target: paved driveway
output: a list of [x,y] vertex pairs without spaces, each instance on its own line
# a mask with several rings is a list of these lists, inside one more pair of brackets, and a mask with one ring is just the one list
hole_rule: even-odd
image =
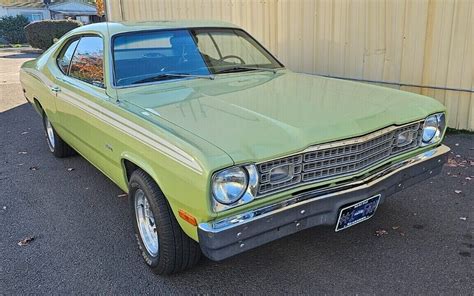
[[[440,175],[394,196],[381,206],[373,219],[335,234],[331,226],[307,230],[219,263],[203,258],[196,268],[176,276],[159,277],[150,272],[141,259],[132,234],[127,199],[120,196],[121,191],[84,159],[78,156],[62,160],[54,158],[48,151],[39,116],[24,101],[17,80],[17,70],[20,63],[29,56],[0,52],[0,213],[0,294],[53,293],[145,293],[182,294],[186,293],[271,294],[293,293],[362,294],[471,294],[474,289],[473,267],[474,197],[474,134],[450,134],[446,141],[453,149],[452,160]],[[32,235],[35,239],[26,246],[18,246],[18,241]],[[388,233],[381,236],[373,235],[381,229]]]

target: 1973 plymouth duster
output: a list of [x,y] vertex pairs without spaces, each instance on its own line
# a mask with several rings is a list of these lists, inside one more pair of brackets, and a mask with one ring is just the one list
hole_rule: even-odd
[[201,253],[214,260],[221,260],[307,228],[319,225],[333,225],[337,232],[372,217],[380,204],[390,195],[439,173],[450,149],[441,144],[446,127],[445,107],[434,99],[393,89],[291,72],[245,31],[231,24],[218,22],[169,22],[146,23],[103,23],[84,26],[69,32],[37,59],[24,63],[21,70],[21,83],[26,97],[42,117],[49,149],[56,157],[65,157],[77,152],[89,161],[128,194],[137,241],[146,263],[158,274],[170,274],[189,268],[198,262]]

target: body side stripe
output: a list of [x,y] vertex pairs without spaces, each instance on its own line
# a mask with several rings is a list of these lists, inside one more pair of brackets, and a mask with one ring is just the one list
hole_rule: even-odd
[[[93,115],[97,118],[104,121],[110,125],[121,130],[131,136],[153,148],[163,153],[172,159],[182,164],[191,169],[198,174],[202,174],[202,167],[196,162],[194,158],[182,150],[147,130],[107,109],[76,94],[67,90],[63,90],[65,94],[62,99]],[[41,81],[49,87],[54,85],[56,83],[53,82],[42,73],[36,70],[35,69],[23,69],[33,76],[39,77]],[[70,96],[69,100],[65,98]],[[80,101],[80,103],[75,101]]]
[[189,155],[185,152],[179,148],[173,145],[167,141],[163,139],[134,123],[114,113],[107,109],[76,94],[70,91],[66,91],[67,95],[69,95],[75,99],[78,100],[92,108],[103,113],[113,119],[117,120],[138,132],[154,140],[159,143],[163,146],[174,151],[179,156],[185,158],[189,161],[194,162],[194,158]]
[[[88,113],[94,117],[123,132],[133,137],[137,140],[146,145],[156,150],[156,142],[148,138],[141,135],[133,135],[133,130],[124,125],[119,122],[112,120],[103,114],[91,108],[86,105],[66,97],[62,99],[80,109],[83,111]],[[174,156],[169,154],[172,154],[173,150],[165,151],[164,152],[161,148],[160,151],[172,159],[176,160]],[[196,172],[201,173],[194,168],[191,163],[181,162],[182,164]]]

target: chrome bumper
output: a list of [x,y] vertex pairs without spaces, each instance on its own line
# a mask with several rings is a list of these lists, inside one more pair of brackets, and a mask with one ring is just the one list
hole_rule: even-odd
[[381,194],[381,203],[386,197],[439,173],[447,159],[447,155],[450,150],[447,146],[442,145],[411,158],[387,167],[365,179],[343,184],[328,188],[310,190],[299,193],[286,200],[224,219],[205,223],[200,223],[198,229],[199,242],[204,255],[213,260],[221,260],[307,228],[319,225],[332,225],[336,224],[337,215],[340,208],[346,205],[359,201],[376,194]]

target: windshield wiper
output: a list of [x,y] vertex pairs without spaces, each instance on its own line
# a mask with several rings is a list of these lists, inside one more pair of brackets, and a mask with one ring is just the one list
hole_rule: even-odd
[[165,80],[170,78],[179,77],[184,77],[197,78],[208,79],[212,80],[216,78],[212,75],[197,75],[185,73],[164,73],[149,77],[139,80],[133,82],[132,84],[137,84],[151,82]]
[[254,67],[242,66],[231,66],[233,67],[226,68],[216,72],[217,73],[226,73],[239,72],[243,70],[255,70],[271,72],[275,74],[276,72],[277,74],[277,69],[269,68]]

